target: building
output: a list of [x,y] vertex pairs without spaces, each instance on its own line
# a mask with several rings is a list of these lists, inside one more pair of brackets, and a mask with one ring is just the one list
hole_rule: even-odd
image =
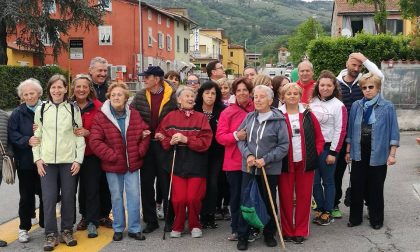
[[237,76],[242,75],[243,71],[244,71],[245,61],[245,50],[243,46],[235,44],[231,44],[227,38],[224,38],[223,41],[221,53],[222,53],[222,63],[225,69],[233,74]]
[[210,61],[217,60],[222,61],[222,56],[221,51],[223,40],[223,29],[218,28],[216,29],[195,29],[191,35],[190,40],[191,62],[197,66],[195,67],[201,69],[202,72],[206,72],[205,68]]
[[[357,32],[361,32],[363,30],[368,33],[375,34],[377,33],[373,17],[375,9],[373,4],[360,3],[353,5],[345,0],[334,0],[331,28],[331,36],[354,36]],[[386,26],[387,27],[387,31],[393,34],[397,34],[402,33],[403,35],[407,35],[411,33],[415,27],[410,20],[404,20],[401,16],[400,8],[398,4],[399,0],[387,0],[386,6],[388,14]]]
[[254,52],[255,53],[249,52],[251,53],[246,52],[248,53],[245,53],[246,64],[247,66],[251,66],[256,67],[260,65],[260,60],[263,54]]
[[282,47],[278,49],[278,65],[285,65],[289,62],[288,59],[289,55],[290,57],[290,53],[287,48]]
[[16,43],[10,42],[8,42],[7,49],[7,53],[8,61],[7,65],[14,66],[34,66],[34,56],[32,51],[28,50],[26,50],[17,46]]

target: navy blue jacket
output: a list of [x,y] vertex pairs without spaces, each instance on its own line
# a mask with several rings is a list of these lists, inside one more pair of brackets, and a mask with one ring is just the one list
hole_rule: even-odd
[[32,147],[29,144],[29,140],[33,135],[34,112],[27,108],[25,103],[17,107],[12,113],[9,119],[8,126],[8,138],[9,142],[13,147],[14,151],[14,155],[16,163],[17,169],[28,170],[37,169],[33,161]]

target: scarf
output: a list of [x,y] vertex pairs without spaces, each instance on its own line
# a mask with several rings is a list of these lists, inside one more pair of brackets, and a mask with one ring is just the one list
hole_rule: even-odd
[[377,103],[379,96],[379,92],[375,97],[370,100],[368,100],[364,97],[362,100],[363,104],[363,122],[368,124],[370,125],[376,122],[375,113],[373,109],[374,105]]
[[27,108],[34,112],[35,112],[36,108],[43,103],[41,102],[43,101],[39,100],[38,101],[34,106],[30,106],[27,104],[26,103]]
[[183,112],[186,116],[187,117],[189,118],[194,112],[194,110],[192,109],[188,109],[188,110],[181,108],[178,109]]

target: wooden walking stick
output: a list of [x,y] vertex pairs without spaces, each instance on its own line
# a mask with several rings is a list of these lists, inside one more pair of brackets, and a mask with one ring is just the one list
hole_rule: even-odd
[[[261,168],[263,175],[264,180],[267,190],[271,207],[275,221],[277,229],[280,239],[282,248],[285,250],[286,250],[285,244],[284,241],[281,230],[276,212],[272,196],[268,181],[265,170],[265,166]],[[281,249],[280,250],[281,252]]]

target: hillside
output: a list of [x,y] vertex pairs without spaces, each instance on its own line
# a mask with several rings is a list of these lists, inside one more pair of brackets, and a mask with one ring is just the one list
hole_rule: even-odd
[[329,1],[304,2],[299,0],[146,0],[145,2],[161,7],[182,7],[188,9],[190,17],[196,21],[200,27],[213,28],[224,28],[226,37],[227,35],[233,43],[244,44],[245,39],[247,39],[247,44],[251,46],[259,42],[269,43],[273,43],[286,35],[290,35],[297,25],[309,17],[315,17],[323,26],[328,33],[330,29],[330,22],[333,2]]

